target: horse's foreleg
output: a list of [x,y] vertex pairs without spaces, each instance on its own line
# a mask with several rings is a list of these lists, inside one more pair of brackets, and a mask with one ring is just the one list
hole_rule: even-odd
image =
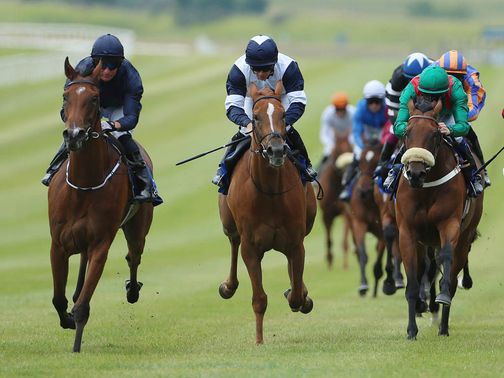
[[457,220],[449,219],[445,223],[438,226],[439,234],[441,242],[441,247],[439,251],[439,266],[442,266],[443,270],[443,275],[440,284],[440,292],[436,298],[436,302],[444,304],[449,306],[451,303],[451,297],[450,290],[452,278],[452,265],[454,253],[454,246],[456,245],[460,235],[460,224]]
[[361,278],[361,283],[358,290],[360,296],[364,296],[367,292],[368,288],[368,284],[365,271],[368,260],[365,244],[365,234],[367,229],[366,226],[359,223],[358,224],[354,223],[353,227],[354,239],[356,245],[357,251],[357,256],[360,268]]
[[326,260],[329,268],[332,268],[333,261],[332,242],[331,230],[334,218],[332,218],[332,214],[328,215],[329,211],[324,212],[324,222],[326,238]]
[[416,322],[416,306],[419,296],[419,286],[417,269],[416,240],[407,228],[401,228],[399,232],[399,244],[402,260],[404,265],[407,278],[406,297],[408,304],[408,315],[407,338],[410,340],[416,340],[418,329]]
[[401,289],[405,287],[404,280],[401,270],[402,259],[401,258],[399,248],[398,238],[397,236],[393,244],[393,254],[394,270],[393,277],[394,275],[395,286],[397,289]]
[[377,251],[377,258],[373,267],[373,272],[375,280],[375,282],[373,292],[373,297],[377,297],[378,285],[380,279],[383,275],[383,272],[382,263],[385,247],[385,243],[383,239],[379,239],[377,243],[376,249]]
[[76,333],[73,350],[75,352],[80,352],[83,332],[83,330],[88,320],[90,311],[90,301],[104,268],[110,243],[107,244],[107,245],[88,253],[89,259],[89,266],[88,273],[81,292],[78,299],[73,308],[72,312],[74,317],[76,328]]
[[261,262],[262,256],[258,256],[257,252],[250,245],[242,245],[241,253],[244,262],[248,271],[252,286],[252,305],[256,320],[256,344],[263,344],[264,341],[263,336],[263,322],[264,316],[267,306],[267,296],[263,288],[262,281],[262,277]]
[[238,234],[234,236],[229,236],[229,239],[231,247],[231,262],[229,275],[226,281],[222,282],[219,288],[219,293],[223,299],[227,299],[231,298],[237,290],[239,283],[237,276],[238,253],[240,242],[240,238]]
[[77,300],[79,296],[82,289],[84,283],[87,265],[87,254],[83,251],[80,255],[80,264],[77,282],[76,288],[73,295],[73,302],[75,303]]
[[348,260],[349,250],[348,238],[350,233],[350,220],[349,215],[345,212],[343,216],[343,236],[342,240],[343,258],[343,269],[347,271],[349,264]]
[[386,225],[383,230],[387,253],[385,271],[386,269],[386,278],[383,284],[383,293],[387,295],[393,295],[396,291],[396,287],[394,277],[394,272],[393,253],[394,243],[396,239],[397,235],[397,227],[391,223]]
[[306,314],[310,312],[313,308],[313,302],[308,295],[308,291],[303,281],[303,277],[305,256],[305,251],[304,246],[301,242],[299,246],[293,249],[286,254],[288,259],[288,268],[291,285],[291,289],[286,291],[284,294],[288,300],[291,310],[295,312],[300,311]]
[[53,280],[53,297],[52,302],[60,318],[60,326],[65,329],[75,329],[75,323],[72,314],[67,313],[68,301],[65,295],[65,291],[68,275],[68,259],[63,250],[57,247],[53,241],[51,247],[50,255]]

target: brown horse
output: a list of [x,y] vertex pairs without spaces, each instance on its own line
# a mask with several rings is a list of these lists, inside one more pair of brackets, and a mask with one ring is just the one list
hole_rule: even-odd
[[[363,149],[359,163],[359,172],[352,190],[352,194],[350,202],[347,206],[347,210],[350,214],[352,235],[356,249],[361,275],[361,283],[358,290],[360,295],[364,296],[369,288],[365,271],[368,259],[365,243],[365,236],[368,231],[377,238],[377,258],[373,269],[375,280],[373,295],[375,298],[377,294],[378,281],[383,274],[382,265],[382,259],[385,246],[382,230],[379,210],[374,200],[374,185],[373,174],[378,162],[382,146],[376,141],[368,141]],[[389,276],[387,280],[392,279]]]
[[219,195],[219,210],[224,232],[228,236],[231,246],[231,267],[229,276],[219,287],[220,296],[227,299],[233,296],[238,286],[237,271],[237,262],[238,250],[241,244],[241,254],[251,279],[253,295],[252,304],[256,320],[256,344],[263,344],[263,320],[267,305],[267,296],[263,288],[262,281],[261,261],[266,251],[273,249],[281,252],[287,257],[291,288],[284,293],[292,310],[307,313],[312,310],[313,304],[303,280],[305,252],[303,241],[306,235],[311,231],[316,213],[316,201],[312,186],[308,184],[303,185],[298,170],[286,156],[288,150],[284,117],[284,109],[280,100],[282,85],[279,80],[274,92],[269,89],[258,90],[253,83],[248,89],[253,102],[253,130],[251,147],[240,160],[235,168],[227,196]]
[[[407,149],[401,161],[405,164],[404,174],[400,179],[397,193],[396,210],[397,224],[399,228],[399,246],[407,277],[406,297],[408,302],[408,322],[407,333],[408,339],[415,339],[418,332],[415,316],[419,302],[419,285],[422,273],[425,269],[425,254],[428,246],[436,249],[436,261],[443,269],[443,276],[440,282],[440,292],[434,301],[443,304],[442,317],[439,330],[440,335],[448,335],[448,323],[451,302],[457,288],[457,274],[465,267],[472,242],[477,238],[477,226],[481,217],[483,205],[483,194],[475,199],[470,199],[465,212],[464,204],[467,199],[465,181],[460,172],[460,167],[452,150],[444,141],[437,122],[437,117],[442,107],[441,101],[433,102],[426,109],[410,101],[408,105],[410,116],[404,142]],[[424,111],[418,110],[416,106],[421,107]]]
[[343,236],[342,240],[343,260],[343,269],[348,269],[348,238],[350,227],[350,221],[348,213],[345,210],[345,205],[343,201],[338,198],[343,188],[342,179],[345,169],[352,160],[352,148],[347,135],[336,135],[334,148],[321,170],[320,175],[320,184],[324,189],[324,196],[319,202],[320,208],[322,212],[326,238],[326,259],[329,267],[332,267],[333,258],[331,229],[336,216],[343,215]]
[[[84,77],[77,73],[66,58],[65,63],[65,74],[69,81],[65,84],[64,97],[65,128],[63,135],[66,146],[70,152],[66,167],[66,173],[63,168],[56,174],[50,184],[48,194],[48,208],[51,239],[51,262],[54,289],[53,304],[59,315],[61,328],[76,330],[73,352],[80,352],[83,330],[89,318],[90,301],[104,268],[110,246],[119,228],[123,229],[128,245],[128,253],[126,257],[130,270],[130,279],[126,285],[128,302],[134,303],[138,300],[141,283],[137,281],[137,268],[140,263],[146,237],[151,224],[154,206],[150,203],[139,204],[136,214],[123,223],[128,212],[131,196],[131,188],[126,165],[121,162],[121,156],[107,141],[102,131],[100,119],[99,80],[101,63],[94,69],[90,76]],[[73,298],[74,304],[72,311],[67,313],[68,302],[65,293],[68,274],[69,256],[77,253],[81,254],[81,261],[77,285]],[[148,165],[152,168],[152,163],[143,150]]]

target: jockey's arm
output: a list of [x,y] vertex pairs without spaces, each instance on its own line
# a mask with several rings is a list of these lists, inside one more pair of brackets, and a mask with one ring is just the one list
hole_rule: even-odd
[[393,127],[393,131],[396,136],[401,137],[406,133],[407,123],[409,118],[409,114],[408,103],[410,99],[414,99],[416,96],[415,91],[413,86],[410,82],[402,92],[400,98],[400,102],[399,109],[396,120]]
[[468,113],[467,96],[464,90],[460,81],[454,79],[454,83],[452,89],[451,98],[452,112],[455,122],[453,125],[447,125],[452,135],[456,137],[459,136],[465,136],[469,132],[470,128],[468,121]]

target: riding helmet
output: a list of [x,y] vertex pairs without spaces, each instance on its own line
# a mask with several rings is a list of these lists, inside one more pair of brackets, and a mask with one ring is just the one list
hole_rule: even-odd
[[342,92],[335,92],[331,99],[332,104],[334,105],[337,110],[341,110],[345,109],[348,104],[348,97],[346,93]]
[[451,74],[466,74],[467,70],[467,63],[463,55],[456,50],[452,50],[445,53],[439,58],[438,63],[439,61],[439,66],[443,68],[447,72]]
[[107,34],[101,36],[94,42],[91,53],[91,57],[115,57],[124,58],[124,49],[121,43],[117,37],[111,34]]
[[256,67],[262,67],[271,66],[275,65],[278,60],[278,49],[276,44],[273,39],[267,36],[263,35],[257,35],[252,38],[249,42],[246,48],[245,55],[245,61],[249,66]]
[[448,75],[444,69],[438,66],[429,66],[420,74],[419,81],[419,85],[418,89],[423,93],[436,94],[443,93],[447,92],[449,88],[449,84]]
[[379,81],[377,80],[373,80],[366,83],[363,90],[363,94],[365,99],[376,98],[383,99],[385,96],[385,88],[383,84]]
[[424,54],[419,52],[415,52],[407,56],[403,63],[402,70],[403,68],[403,76],[411,79],[412,78],[418,75],[427,67],[431,64],[431,60]]

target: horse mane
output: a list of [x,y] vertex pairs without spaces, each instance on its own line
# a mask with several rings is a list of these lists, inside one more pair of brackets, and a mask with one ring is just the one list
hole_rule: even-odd
[[416,109],[420,110],[422,113],[426,113],[433,110],[436,103],[437,102],[432,102],[422,96],[418,96],[414,105]]

